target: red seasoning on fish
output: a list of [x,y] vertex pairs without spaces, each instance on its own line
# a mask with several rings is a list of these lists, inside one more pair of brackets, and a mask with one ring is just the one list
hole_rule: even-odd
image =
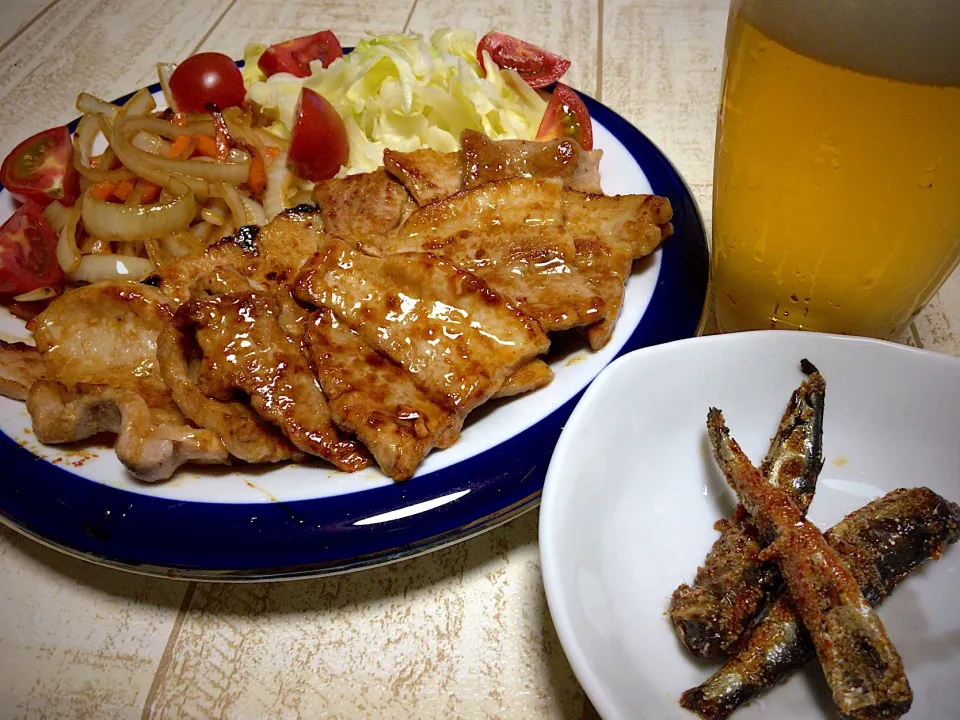
[[841,717],[856,720],[874,720],[878,718],[897,718],[910,709],[913,695],[905,674],[902,661],[879,618],[862,594],[859,582],[817,528],[806,519],[784,490],[770,485],[730,436],[721,412],[711,407],[707,422],[710,439],[718,465],[763,535],[773,542],[764,553],[777,560],[795,606],[809,633]]

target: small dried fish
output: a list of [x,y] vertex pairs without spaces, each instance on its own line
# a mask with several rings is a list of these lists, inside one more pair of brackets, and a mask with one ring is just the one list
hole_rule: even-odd
[[707,418],[708,432],[717,462],[728,481],[753,519],[761,535],[772,543],[760,557],[776,558],[792,600],[809,634],[841,717],[856,720],[873,720],[877,718],[896,718],[908,711],[912,702],[912,693],[904,671],[902,661],[879,618],[861,592],[858,580],[816,527],[806,519],[784,489],[771,486],[753,465],[730,435],[719,410],[711,408]]
[[[850,514],[825,534],[826,541],[843,556],[844,561],[857,578],[864,596],[873,605],[879,604],[913,571],[929,559],[936,559],[951,544],[960,539],[960,507],[926,488],[895,490]],[[680,705],[707,720],[724,720],[745,702],[783,681],[814,657],[815,651],[801,620],[786,596],[781,596],[772,605],[743,648],[706,681],[682,695]]]
[[[681,641],[690,652],[701,657],[717,657],[727,654],[750,627],[782,583],[775,563],[760,561],[763,546],[746,512],[739,508],[731,519],[718,521],[716,528],[720,533],[702,567],[698,569],[693,585],[682,584],[673,593],[669,610],[670,618]],[[800,368],[811,377],[793,392],[761,468],[761,473],[770,484],[785,489],[804,513],[812,500],[818,476],[823,465],[822,440],[825,382],[815,367],[804,359]]]

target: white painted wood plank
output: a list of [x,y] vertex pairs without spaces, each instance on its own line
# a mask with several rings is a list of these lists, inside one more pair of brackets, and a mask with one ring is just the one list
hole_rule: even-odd
[[246,44],[252,42],[274,43],[328,29],[334,30],[343,45],[353,45],[369,31],[375,33],[401,32],[414,0],[384,0],[374,3],[344,2],[340,0],[319,3],[300,0],[281,2],[263,2],[256,0],[237,0],[203,44],[201,50],[222,52],[239,59]]
[[228,4],[229,0],[195,3],[188,0],[107,0],[96,2],[59,2],[28,28],[0,53],[0,66],[5,70],[0,76],[0,157],[5,156],[19,141],[43,128],[64,123],[76,117],[75,103],[77,94],[84,90],[109,100],[156,81],[155,63],[162,60],[179,60],[188,55]]
[[0,12],[0,46],[7,42],[18,33],[40,13],[51,4],[52,0],[4,0]]

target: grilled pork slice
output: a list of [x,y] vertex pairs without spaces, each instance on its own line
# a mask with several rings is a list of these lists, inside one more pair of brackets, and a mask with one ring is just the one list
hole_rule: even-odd
[[342,429],[355,434],[367,447],[385,473],[396,480],[409,479],[432,447],[447,447],[458,438],[461,421],[457,414],[433,402],[414,382],[411,374],[367,345],[359,334],[345,325],[328,309],[316,313],[305,336],[305,344],[329,403],[334,422]]
[[30,388],[35,381],[44,377],[44,370],[43,359],[39,351],[34,347],[21,342],[11,343],[0,340],[0,395],[22,401],[26,400]]
[[559,179],[513,178],[466,190],[417,210],[405,221],[395,236],[377,238],[375,246],[367,249],[383,254],[402,252],[431,252],[486,280],[493,289],[511,299],[519,308],[532,317],[548,332],[593,324],[604,317],[604,301],[575,266],[576,250],[573,239],[563,228],[562,184]]
[[171,324],[158,337],[157,355],[159,370],[177,405],[184,415],[197,425],[217,433],[230,455],[249,463],[273,463],[288,460],[302,461],[307,456],[300,451],[275,427],[264,421],[248,404],[234,399],[220,400],[207,397],[198,387],[197,380],[202,354],[195,340]]
[[322,215],[325,232],[344,238],[359,240],[367,235],[386,233],[396,228],[412,207],[408,193],[398,181],[381,168],[373,172],[326,180],[316,184],[313,193],[313,197]]
[[410,152],[384,151],[385,169],[400,181],[413,197],[418,205],[423,206],[448,197],[463,189],[468,189],[485,183],[514,177],[561,178],[565,186],[581,192],[601,193],[599,166],[602,150],[583,151],[575,141],[566,138],[546,142],[515,140],[495,141],[483,134],[472,130],[464,130],[461,134],[461,152],[443,153],[428,148]]
[[301,206],[285,211],[263,227],[247,226],[239,229],[235,235],[213,244],[202,254],[185,256],[159,267],[145,282],[156,287],[178,305],[190,299],[195,280],[219,266],[233,268],[258,289],[276,291],[290,284],[304,262],[316,252],[322,235],[322,219],[320,213],[312,208]]
[[369,346],[412,374],[416,384],[432,401],[462,417],[495,394],[514,371],[548,349],[549,341],[539,325],[490,288],[484,280],[428,253],[401,253],[379,258],[359,254],[342,241],[328,237],[314,257],[303,268],[294,289],[297,299],[330,309]]
[[278,320],[279,309],[275,300],[268,295],[248,291],[224,293],[205,299],[192,299],[176,310],[175,323],[182,333],[194,334],[203,356],[197,377],[197,387],[206,397],[226,402],[232,400],[236,389],[249,396],[250,404],[263,419],[279,427],[295,446],[305,453],[325,458],[344,471],[357,471],[369,464],[367,459],[355,442],[342,436],[333,425],[325,398],[297,342],[285,334]]
[[632,270],[633,261],[650,254],[672,233],[672,210],[669,200],[660,196],[642,195],[608,196],[588,194],[565,190],[563,194],[564,226],[576,246],[575,268],[590,282],[592,288],[605,302],[606,316],[585,331],[593,350],[600,350],[609,340],[622,305],[626,282]]
[[543,360],[535,359],[521,367],[506,380],[494,397],[499,398],[511,397],[536,390],[550,383],[554,376],[553,370]]
[[546,141],[509,140],[495,141],[484,134],[467,128],[461,134],[461,167],[462,189],[468,189],[486,183],[516,177],[546,178],[551,177],[561,178],[565,186],[574,190],[591,193],[601,193],[599,166],[602,150],[584,152],[577,142],[569,138]]
[[27,401],[27,407],[33,421],[34,432],[39,441],[48,444],[69,443],[85,439],[101,432],[116,433],[115,454],[133,475],[147,483],[167,479],[184,463],[228,464],[227,452],[216,433],[186,425],[179,413],[151,408],[140,393],[127,388],[81,383],[72,388],[47,380],[38,380],[31,388]]
[[409,152],[403,152],[387,149],[384,153],[385,170],[402,183],[418,205],[422,206],[454,194],[461,188],[461,167],[460,154],[456,152],[443,153],[430,149],[420,149]]
[[75,442],[102,430],[119,433],[115,449],[120,460],[140,479],[151,481],[168,478],[181,463],[189,461],[226,463],[227,454],[215,433],[191,427],[176,406],[157,369],[156,346],[158,334],[170,324],[172,315],[167,298],[155,289],[132,282],[106,281],[79,288],[57,299],[35,319],[34,337],[43,359],[48,382],[36,382],[27,400],[36,435],[43,443]]

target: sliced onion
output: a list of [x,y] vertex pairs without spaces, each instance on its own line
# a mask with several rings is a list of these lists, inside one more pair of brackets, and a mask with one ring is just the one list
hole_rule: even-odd
[[47,300],[57,296],[62,292],[60,287],[44,286],[22,294],[14,296],[13,300],[17,302],[33,302]]
[[60,233],[56,249],[57,259],[63,271],[69,273],[76,268],[81,260],[81,255],[77,246],[76,237],[76,228],[81,216],[84,195],[77,202],[72,208],[66,223]]
[[[113,132],[109,140],[116,154],[126,168],[132,171],[138,176],[165,188],[169,188],[173,182],[179,181],[187,185],[195,196],[201,198],[207,198],[210,192],[209,183],[199,178],[184,176],[176,176],[168,170],[156,166],[152,161],[160,159],[134,147],[122,132]],[[124,122],[132,122],[118,119],[117,124],[122,129]],[[134,122],[142,119],[134,118]]]
[[83,195],[82,215],[85,226],[89,233],[93,235],[113,238],[127,241],[162,237],[188,227],[195,217],[197,206],[193,195],[186,186],[174,179],[176,196],[168,201],[161,201],[153,204],[132,206],[104,201],[94,197],[88,192]]
[[155,134],[144,131],[139,131],[131,138],[131,144],[135,147],[155,155],[160,155],[167,156],[170,149],[170,143]]
[[[238,162],[202,162],[198,160],[183,160],[156,156],[132,146],[127,138],[141,130],[148,130],[155,118],[121,118],[116,119],[111,143],[124,165],[138,173],[143,174],[127,160],[132,159],[134,163],[147,164],[159,170],[214,182],[240,184],[246,182],[249,173],[250,159]],[[168,183],[157,183],[168,187]]]
[[161,246],[171,257],[175,258],[202,252],[204,246],[201,243],[190,231],[181,231],[170,235],[161,239]]
[[221,226],[225,224],[227,220],[227,216],[226,214],[229,210],[229,208],[225,208],[218,205],[209,205],[201,210],[201,218],[209,224],[217,226]]
[[100,114],[105,116],[111,123],[120,111],[120,106],[107,102],[85,92],[79,95],[77,99],[76,108],[78,111],[86,115],[93,115]]
[[217,193],[226,203],[230,211],[233,223],[237,227],[249,224],[247,217],[246,211],[239,193],[235,187],[225,184],[219,184],[215,186]]
[[212,234],[217,227],[206,221],[197,223],[190,228],[190,232],[196,239],[201,246],[205,246],[209,244]]
[[67,223],[70,217],[71,210],[63,205],[58,201],[52,201],[43,211],[43,216],[51,226],[55,232],[60,233]]
[[171,76],[176,68],[176,65],[172,63],[157,63],[157,67],[158,79],[162,89],[164,97],[168,106],[175,112],[179,112],[179,107],[170,89],[169,82]]
[[270,220],[286,209],[286,193],[293,181],[294,177],[287,167],[288,152],[285,150],[280,152],[269,164],[267,168],[267,184],[264,193],[263,203],[266,219]]
[[87,255],[82,258],[77,267],[70,275],[71,279],[77,282],[91,283],[103,280],[114,280],[118,279],[141,280],[155,270],[155,264],[146,258],[117,254],[103,254],[101,255]]
[[288,200],[291,207],[303,204],[314,204],[313,198],[311,190],[304,189],[300,189]]
[[240,195],[245,212],[247,224],[262,226],[267,224],[265,212],[261,204],[251,197],[244,195]]
[[162,255],[160,245],[156,239],[149,238],[144,241],[144,245],[149,259],[155,265],[160,265],[164,263],[165,259]]
[[124,104],[118,116],[131,117],[144,116],[153,112],[156,108],[156,103],[152,94],[145,88],[141,88]]
[[81,176],[92,182],[110,181],[115,182],[134,177],[134,173],[124,168],[112,169],[103,169],[109,167],[109,158],[107,153],[112,153],[109,146],[101,158],[102,167],[95,168],[89,166],[93,143],[99,130],[97,119],[92,115],[84,115],[79,122],[77,130],[73,140],[74,147],[73,162],[74,167]]

